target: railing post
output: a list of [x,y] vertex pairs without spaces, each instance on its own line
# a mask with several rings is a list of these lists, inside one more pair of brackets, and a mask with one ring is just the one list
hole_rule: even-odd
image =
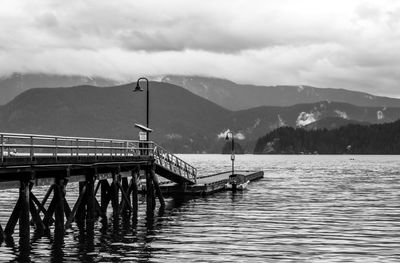
[[58,158],[58,138],[55,138],[55,154],[54,152],[55,156],[56,161]]
[[111,140],[110,142],[110,155],[112,158],[113,154],[113,144]]
[[97,160],[97,141],[95,138],[94,142],[95,152],[95,157]]
[[79,139],[76,139],[76,155],[79,159]]
[[34,155],[33,140],[33,136],[30,136],[30,158],[32,162]]
[[0,137],[1,147],[1,162],[5,161],[4,160],[4,136],[2,133]]

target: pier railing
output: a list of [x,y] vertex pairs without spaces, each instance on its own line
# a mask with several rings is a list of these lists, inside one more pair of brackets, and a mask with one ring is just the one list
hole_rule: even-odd
[[104,156],[115,157],[113,156],[124,157],[153,154],[154,143],[150,142],[142,142],[131,140],[123,140],[99,138],[73,137],[68,137],[48,135],[25,134],[7,133],[0,133],[0,151],[1,163],[5,158],[12,157],[28,157],[32,160],[37,157],[47,157],[51,156],[55,158],[73,156],[80,157],[86,156],[97,157]]
[[37,158],[41,157],[54,158],[55,161],[62,157],[75,157],[79,158],[90,157],[112,157],[129,157],[134,156],[149,155],[154,157],[156,164],[179,176],[184,177],[192,182],[196,182],[197,173],[197,169],[160,146],[150,141],[123,140],[99,138],[75,137],[29,134],[5,133],[0,133],[0,154],[1,164],[5,159],[22,157],[27,158],[33,161]]
[[154,156],[156,164],[160,165],[166,169],[186,178],[194,182],[196,182],[197,176],[197,169],[191,165],[179,158],[175,155],[167,151],[167,150],[156,144],[154,144]]

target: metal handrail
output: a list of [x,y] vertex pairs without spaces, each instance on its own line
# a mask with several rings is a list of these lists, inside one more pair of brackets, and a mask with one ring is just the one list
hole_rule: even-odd
[[99,138],[76,137],[45,135],[29,134],[7,133],[0,133],[0,152],[1,162],[4,162],[5,157],[17,157],[21,156],[25,157],[29,156],[32,161],[36,157],[51,156],[55,158],[69,156],[123,156],[153,155],[154,143],[150,141],[144,142],[133,140],[126,140]]
[[197,173],[197,169],[179,158],[165,149],[151,141],[124,140],[100,138],[76,137],[29,134],[7,133],[0,133],[0,155],[2,164],[6,158],[29,157],[31,161],[36,157],[52,157],[56,160],[60,157],[72,156],[70,157],[91,156],[97,157],[100,156],[115,156],[122,157],[146,155],[150,155],[154,157],[156,163],[173,172],[196,183]]
[[154,144],[154,151],[153,151],[155,159],[155,162],[165,168],[190,180],[194,182],[196,182],[197,178],[197,169],[191,165],[181,159],[175,155],[167,151],[167,150],[160,146],[156,144]]

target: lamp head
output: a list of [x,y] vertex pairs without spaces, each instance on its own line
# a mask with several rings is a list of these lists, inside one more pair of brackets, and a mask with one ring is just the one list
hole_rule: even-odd
[[229,140],[229,136],[230,135],[226,134],[225,140]]
[[140,92],[144,90],[140,87],[139,82],[140,81],[138,81],[136,86],[134,90],[132,91],[136,92]]

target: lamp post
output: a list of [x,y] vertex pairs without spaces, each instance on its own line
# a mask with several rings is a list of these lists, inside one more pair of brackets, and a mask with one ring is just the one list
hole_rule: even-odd
[[[137,84],[134,90],[132,91],[136,92],[140,92],[143,91],[143,90],[140,85],[140,81],[143,80],[147,81],[146,82],[146,86],[147,90],[146,95],[146,125],[148,129],[149,127],[149,81],[147,78],[143,77],[142,77],[137,80]],[[146,131],[147,142],[149,139],[149,133],[150,132]]]
[[229,134],[231,134],[231,139],[232,137],[231,142],[232,142],[231,145],[231,153],[232,169],[232,176],[234,173],[234,163],[235,157],[234,140],[234,136],[232,132],[230,131],[228,131],[226,135],[226,140],[229,140]]

